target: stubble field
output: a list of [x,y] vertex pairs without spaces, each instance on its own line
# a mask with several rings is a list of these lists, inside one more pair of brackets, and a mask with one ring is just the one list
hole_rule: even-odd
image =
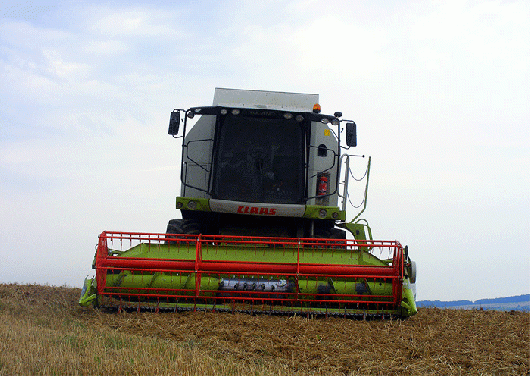
[[530,313],[516,312],[443,310],[431,308],[420,309],[418,315],[407,320],[368,321],[336,318],[312,318],[203,312],[173,313],[111,313],[77,306],[80,289],[34,285],[0,284],[0,375],[286,375],[528,375],[530,371]]

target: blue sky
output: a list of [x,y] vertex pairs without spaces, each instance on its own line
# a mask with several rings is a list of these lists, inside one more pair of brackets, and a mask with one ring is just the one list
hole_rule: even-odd
[[0,282],[39,283],[80,286],[84,277],[93,273],[90,267],[98,234],[103,230],[164,232],[168,220],[178,216],[173,202],[179,191],[179,143],[166,134],[171,109],[211,104],[215,87],[318,93],[324,113],[339,111],[358,124],[358,153],[373,156],[367,211],[363,215],[370,223],[376,238],[406,243],[418,265],[418,299],[476,299],[530,293],[530,126],[530,4],[526,1],[235,1],[120,2],[60,1],[53,5],[36,1],[0,1],[0,240],[1,244]]

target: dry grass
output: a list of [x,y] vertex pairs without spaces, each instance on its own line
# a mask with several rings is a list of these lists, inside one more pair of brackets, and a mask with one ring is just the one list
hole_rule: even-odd
[[218,313],[109,313],[77,307],[79,289],[31,285],[0,285],[0,375],[68,374],[141,375],[367,375],[528,375],[530,371],[530,313],[512,312],[421,309],[418,315],[405,321],[361,321],[334,318],[324,319],[310,319],[299,317],[279,317]]

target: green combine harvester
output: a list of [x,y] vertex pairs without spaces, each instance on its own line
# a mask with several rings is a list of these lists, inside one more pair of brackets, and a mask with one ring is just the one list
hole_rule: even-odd
[[93,266],[96,271],[95,278],[85,280],[79,304],[123,310],[207,310],[258,313],[390,317],[407,317],[416,314],[415,295],[416,265],[398,241],[373,241],[370,228],[359,216],[364,211],[370,170],[370,158],[366,163],[364,197],[364,207],[352,221],[346,221],[349,179],[353,176],[350,164],[365,157],[343,153],[357,144],[356,126],[353,121],[343,120],[340,111],[330,115],[321,114],[318,95],[263,91],[253,91],[216,88],[212,106],[173,110],[171,114],[168,134],[182,139],[181,192],[175,203],[183,218],[170,220],[165,233],[104,232],[100,235]]

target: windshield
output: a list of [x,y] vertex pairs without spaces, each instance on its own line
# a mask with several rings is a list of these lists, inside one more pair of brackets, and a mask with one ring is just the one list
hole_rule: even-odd
[[236,201],[270,203],[304,203],[305,182],[304,159],[304,131],[303,124],[293,119],[256,117],[227,114],[221,118],[218,125],[216,153],[214,157],[213,194],[215,198]]

